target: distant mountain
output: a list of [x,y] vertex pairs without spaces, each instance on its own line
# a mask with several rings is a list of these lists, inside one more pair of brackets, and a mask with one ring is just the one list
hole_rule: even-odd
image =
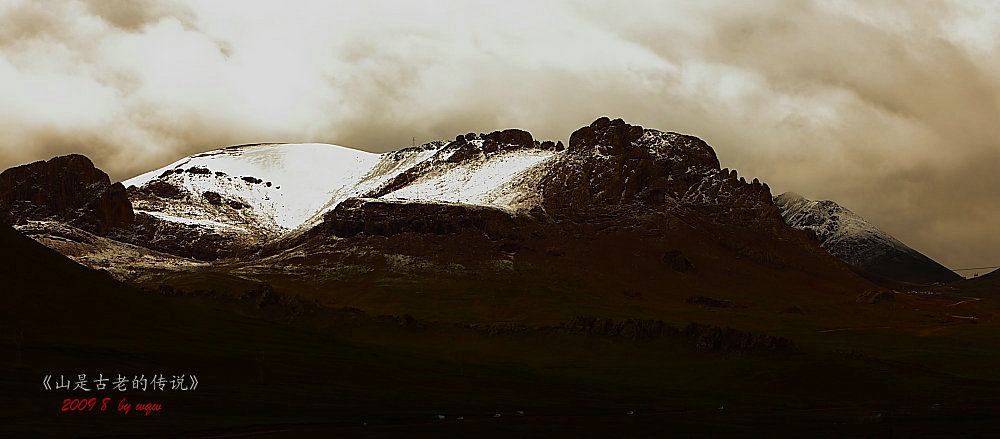
[[961,279],[959,275],[908,246],[851,211],[832,201],[812,201],[790,191],[774,197],[775,204],[781,209],[782,216],[790,226],[800,229],[813,231],[819,239],[821,246],[840,259],[864,273],[889,280],[916,283],[949,282]]

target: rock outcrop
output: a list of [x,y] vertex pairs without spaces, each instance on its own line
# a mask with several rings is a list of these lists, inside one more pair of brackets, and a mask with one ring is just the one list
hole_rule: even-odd
[[0,220],[8,224],[22,224],[30,220],[54,220],[64,222],[98,234],[106,234],[110,229],[127,227],[134,221],[135,215],[123,184],[112,183],[108,175],[95,167],[91,160],[82,155],[73,154],[11,168],[0,173]]
[[671,201],[694,206],[718,222],[755,228],[774,233],[783,233],[785,229],[780,213],[772,202],[769,188],[755,179],[750,183],[737,177],[737,172],[720,168],[719,160],[711,147],[696,137],[650,129],[628,124],[622,120],[603,117],[572,133],[566,153],[553,163],[540,183],[544,198],[543,206],[552,213],[572,216],[589,215],[596,208],[647,206],[655,208]]
[[[134,210],[130,197],[148,197],[181,201],[190,195],[166,181],[158,181],[138,191],[133,187],[131,192],[120,183],[112,183],[109,176],[83,155],[74,154],[11,168],[0,173],[0,221],[12,225],[26,225],[30,222],[42,222],[33,226],[55,230],[58,222],[98,235],[178,256],[207,260],[233,256],[247,247],[247,243],[235,241],[233,234],[204,229],[195,225],[168,221]],[[191,168],[186,172],[205,173],[199,168]]]

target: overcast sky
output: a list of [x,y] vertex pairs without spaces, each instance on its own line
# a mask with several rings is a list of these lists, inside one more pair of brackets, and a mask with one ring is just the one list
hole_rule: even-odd
[[866,0],[854,1],[741,1],[425,2],[73,0],[0,1],[0,168],[74,152],[86,154],[119,181],[187,155],[227,145],[257,142],[327,142],[378,152],[458,134],[514,127],[530,130],[538,139],[567,139],[570,133],[600,116],[622,117],[634,124],[697,135],[714,146],[723,165],[768,182],[775,194],[791,190],[809,198],[836,200],[927,255],[953,268],[1000,264],[1000,104],[1000,7],[995,2]]

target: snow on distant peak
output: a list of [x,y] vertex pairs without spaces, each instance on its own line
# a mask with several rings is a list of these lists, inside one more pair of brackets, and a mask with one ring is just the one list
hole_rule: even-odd
[[803,196],[793,192],[785,192],[775,197],[775,202],[781,204],[797,204],[802,202],[809,201]]
[[790,226],[800,229],[814,231],[822,247],[848,264],[867,272],[889,279],[911,282],[946,282],[959,278],[953,272],[903,243],[848,209],[832,201],[813,201],[794,193],[785,193],[774,197],[774,201],[780,210],[783,218]]
[[827,200],[819,201],[810,200],[796,193],[786,192],[774,198],[775,204],[781,209],[782,215],[786,222],[796,228],[813,230],[824,247],[834,248],[846,243],[864,239],[877,242],[883,245],[907,251],[912,251],[912,249],[850,210],[832,201]]

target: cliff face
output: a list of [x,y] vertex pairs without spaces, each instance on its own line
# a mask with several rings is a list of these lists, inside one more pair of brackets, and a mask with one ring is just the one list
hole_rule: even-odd
[[719,160],[711,147],[696,137],[644,128],[603,117],[571,134],[567,152],[552,162],[540,183],[545,208],[551,212],[572,215],[586,215],[594,209],[616,206],[643,206],[656,208],[667,203],[679,203],[696,209],[719,223],[752,228],[771,233],[787,233],[780,214],[772,202],[769,187],[756,179],[748,183],[734,171],[720,168]]
[[103,234],[114,228],[128,227],[134,220],[135,216],[124,186],[119,183],[112,184],[108,175],[96,167],[86,156],[73,154],[11,168],[0,173],[0,220],[8,224],[22,224],[30,220],[58,220],[96,233]]
[[629,125],[620,119],[610,120],[604,117],[572,133],[566,153],[551,165],[541,182],[545,208],[555,211],[585,211],[594,206],[626,205],[641,202],[654,205],[662,204],[667,197],[677,199],[706,172],[719,169],[719,163],[712,149],[696,138],[651,130],[645,130],[640,126]]

